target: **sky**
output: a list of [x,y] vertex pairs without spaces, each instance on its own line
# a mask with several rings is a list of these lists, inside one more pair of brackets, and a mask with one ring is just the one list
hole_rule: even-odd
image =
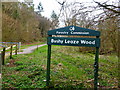
[[[60,3],[59,5],[57,1],[61,2],[61,4],[64,0],[56,0],[58,1],[54,0],[33,0],[33,2],[35,6],[36,9],[38,5],[40,1],[44,9],[44,12],[42,12],[42,15],[46,17],[50,18],[51,14],[53,10],[57,13],[59,13],[61,6],[60,8]],[[93,0],[66,0],[68,2],[72,2],[76,1],[83,2],[92,2]],[[96,1],[107,1],[105,0],[95,0]]]
[[[92,3],[92,4],[90,3],[94,1],[92,0],[37,0],[33,0],[33,3],[35,7],[33,8],[37,8],[40,1],[43,7],[44,12],[41,12],[42,16],[47,17],[49,19],[51,19],[51,16],[53,9],[58,16],[60,13],[61,6],[60,5],[57,1],[61,2],[62,3],[64,1],[69,2],[67,3],[74,2],[86,3],[84,4],[89,6],[98,5],[96,3]],[[90,16],[98,14],[102,12],[102,10],[98,10],[100,11],[97,11],[93,13],[92,12]],[[95,1],[100,2],[104,2],[108,1],[108,0],[93,0]],[[61,18],[60,26],[63,26],[62,20]],[[114,2],[118,0],[110,0],[109,1],[109,3],[111,2],[115,1]]]
[[60,6],[56,1],[57,0],[33,0],[33,2],[35,6],[36,9],[40,1],[44,9],[44,12],[42,12],[42,15],[48,17],[49,19],[53,10],[57,13],[59,13],[58,10],[59,12]]
[[[60,8],[60,3],[59,5],[57,1],[61,2],[61,3],[66,0],[38,0],[33,0],[33,2],[35,6],[36,9],[38,5],[40,1],[44,9],[44,12],[42,12],[42,15],[48,18],[50,18],[51,14],[53,10],[57,13],[59,13],[61,6]],[[83,2],[89,2],[87,3],[92,2],[94,1],[92,0],[67,0],[65,1],[68,2],[76,2],[74,1]],[[109,1],[107,0],[93,0],[96,1],[100,2],[104,2]],[[108,0],[110,1],[113,2],[111,1],[116,1],[118,0]]]

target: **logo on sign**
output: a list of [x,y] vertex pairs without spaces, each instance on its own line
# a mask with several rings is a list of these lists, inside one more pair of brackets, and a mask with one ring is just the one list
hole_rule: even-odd
[[69,29],[70,31],[74,31],[75,29],[74,25],[73,27],[70,27]]

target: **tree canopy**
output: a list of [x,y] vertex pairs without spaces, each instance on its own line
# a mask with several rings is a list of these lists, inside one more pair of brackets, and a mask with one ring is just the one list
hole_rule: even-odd
[[[30,3],[19,3],[21,2],[16,3],[12,3],[8,2],[10,3],[2,3],[2,10],[3,8],[2,14],[3,18],[2,16],[2,41],[13,42],[32,42],[36,41],[41,40],[41,37],[45,37],[46,36],[46,32],[48,31],[50,27],[50,23],[51,23],[49,19],[46,18],[39,13],[36,13],[34,10],[34,4]],[[43,11],[43,7],[42,7],[41,3],[39,3],[38,8],[39,12],[42,12]]]

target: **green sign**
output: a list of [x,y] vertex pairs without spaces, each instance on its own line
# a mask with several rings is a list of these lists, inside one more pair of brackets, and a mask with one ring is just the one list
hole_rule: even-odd
[[53,30],[48,31],[48,35],[70,35],[75,36],[73,35],[84,36],[100,36],[100,32],[98,31],[93,30],[79,27],[75,26],[69,26],[67,27],[61,28]]
[[79,46],[92,47],[100,47],[100,39],[96,38],[76,38],[62,37],[48,37],[48,45],[61,45],[74,46]]
[[[100,32],[98,31],[93,30],[79,27],[75,26],[69,26],[67,27],[61,28],[48,31],[48,36],[49,36],[47,40],[48,48],[47,66],[46,84],[46,86],[49,86],[50,80],[50,64],[51,60],[50,62],[51,58],[51,45],[59,45],[74,46],[92,47],[96,47],[94,67],[94,89],[97,90],[98,74],[98,62],[99,54],[100,40],[99,35],[100,37]],[[70,36],[76,36],[74,35],[81,36],[96,36],[96,38],[84,38],[72,37],[73,38],[69,37],[66,36]],[[61,37],[62,35],[66,37]]]

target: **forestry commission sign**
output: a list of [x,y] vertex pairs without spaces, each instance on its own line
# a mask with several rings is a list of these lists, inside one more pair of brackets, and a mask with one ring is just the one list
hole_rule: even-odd
[[[94,66],[94,89],[97,90],[98,73],[98,61],[100,42],[100,37],[99,39],[100,33],[101,32],[94,30],[88,29],[75,26],[67,26],[69,27],[65,27],[61,28],[48,31],[48,36],[47,40],[48,48],[47,66],[47,71],[46,82],[46,86],[49,86],[50,80],[50,64],[51,60],[50,62],[51,56],[51,45],[61,45],[72,46],[76,46],[91,47],[96,47],[95,59]],[[72,37],[57,37],[57,35],[70,36],[96,36],[96,38],[91,38],[87,37],[89,38]],[[56,35],[56,37],[52,37],[52,35]]]

